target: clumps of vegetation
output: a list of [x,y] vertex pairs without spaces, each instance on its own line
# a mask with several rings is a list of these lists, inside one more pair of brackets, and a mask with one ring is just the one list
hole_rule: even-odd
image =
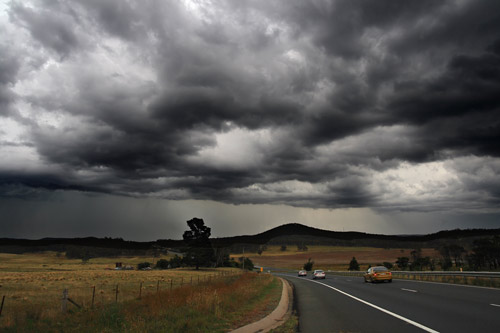
[[151,263],[147,262],[142,262],[137,265],[137,268],[138,270],[151,269]]
[[287,246],[285,245],[281,245],[280,250],[283,251],[287,251]]
[[306,246],[303,242],[302,244],[298,244],[297,246],[297,250],[300,251],[308,251],[308,249],[307,244]]
[[252,271],[254,269],[254,265],[251,259],[247,257],[240,257],[239,260],[239,264],[235,267],[242,268]]
[[408,268],[409,264],[409,259],[410,258],[402,256],[404,257],[398,257],[396,261],[397,266],[402,270],[406,270]]
[[352,258],[349,264],[349,271],[359,271],[360,269],[360,267],[355,257],[352,257]]
[[392,263],[388,262],[383,262],[383,263],[382,265],[387,268],[390,269],[392,269],[394,265]]
[[314,261],[310,260],[312,259],[310,257],[307,262],[303,265],[303,269],[307,271],[312,271],[312,269],[314,265]]

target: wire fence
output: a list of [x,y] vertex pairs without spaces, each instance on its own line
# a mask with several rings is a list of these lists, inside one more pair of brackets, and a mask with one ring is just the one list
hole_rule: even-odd
[[139,282],[128,283],[124,281],[118,283],[108,282],[93,284],[88,282],[86,286],[75,286],[62,283],[49,288],[27,284],[21,289],[7,285],[1,285],[0,292],[0,328],[3,321],[15,321],[21,317],[37,320],[45,317],[49,317],[61,312],[66,312],[77,309],[99,307],[117,303],[140,299],[146,296],[168,291],[184,286],[196,286],[234,277],[240,275],[242,271],[233,270],[193,275],[185,275],[178,277],[159,279],[155,281],[147,280]]

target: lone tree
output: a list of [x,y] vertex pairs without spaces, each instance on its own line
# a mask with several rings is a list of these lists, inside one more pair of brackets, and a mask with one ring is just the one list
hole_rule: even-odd
[[186,222],[190,229],[184,232],[183,238],[188,247],[185,257],[185,263],[196,267],[196,271],[201,266],[210,266],[214,256],[214,252],[209,238],[211,234],[211,228],[204,225],[204,219],[194,218]]
[[310,259],[309,257],[308,262],[307,262],[303,265],[303,269],[307,271],[311,271],[313,267],[314,263],[314,261],[311,261],[311,257]]
[[360,267],[355,257],[354,256],[350,262],[349,267],[349,271],[359,271],[360,269]]

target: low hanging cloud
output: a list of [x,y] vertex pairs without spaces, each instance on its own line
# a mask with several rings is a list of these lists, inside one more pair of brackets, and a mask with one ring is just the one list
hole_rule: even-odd
[[500,206],[500,136],[500,24],[497,17],[500,4],[487,1],[279,1],[275,2],[193,1],[9,1],[0,19],[0,74],[0,157],[0,197],[28,197],[56,189],[144,197],[211,200],[235,204],[260,203],[319,208],[369,207],[381,210],[426,211],[455,209],[496,212]]

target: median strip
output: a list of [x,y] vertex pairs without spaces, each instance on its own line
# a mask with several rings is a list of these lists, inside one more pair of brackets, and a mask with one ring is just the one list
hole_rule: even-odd
[[336,288],[321,282],[310,280],[305,280],[312,282],[317,283],[334,290],[342,294],[360,302],[376,309],[406,322],[423,330],[428,332],[435,333],[439,333],[439,331],[434,330],[428,327],[414,321],[397,314],[385,309],[370,303]]

